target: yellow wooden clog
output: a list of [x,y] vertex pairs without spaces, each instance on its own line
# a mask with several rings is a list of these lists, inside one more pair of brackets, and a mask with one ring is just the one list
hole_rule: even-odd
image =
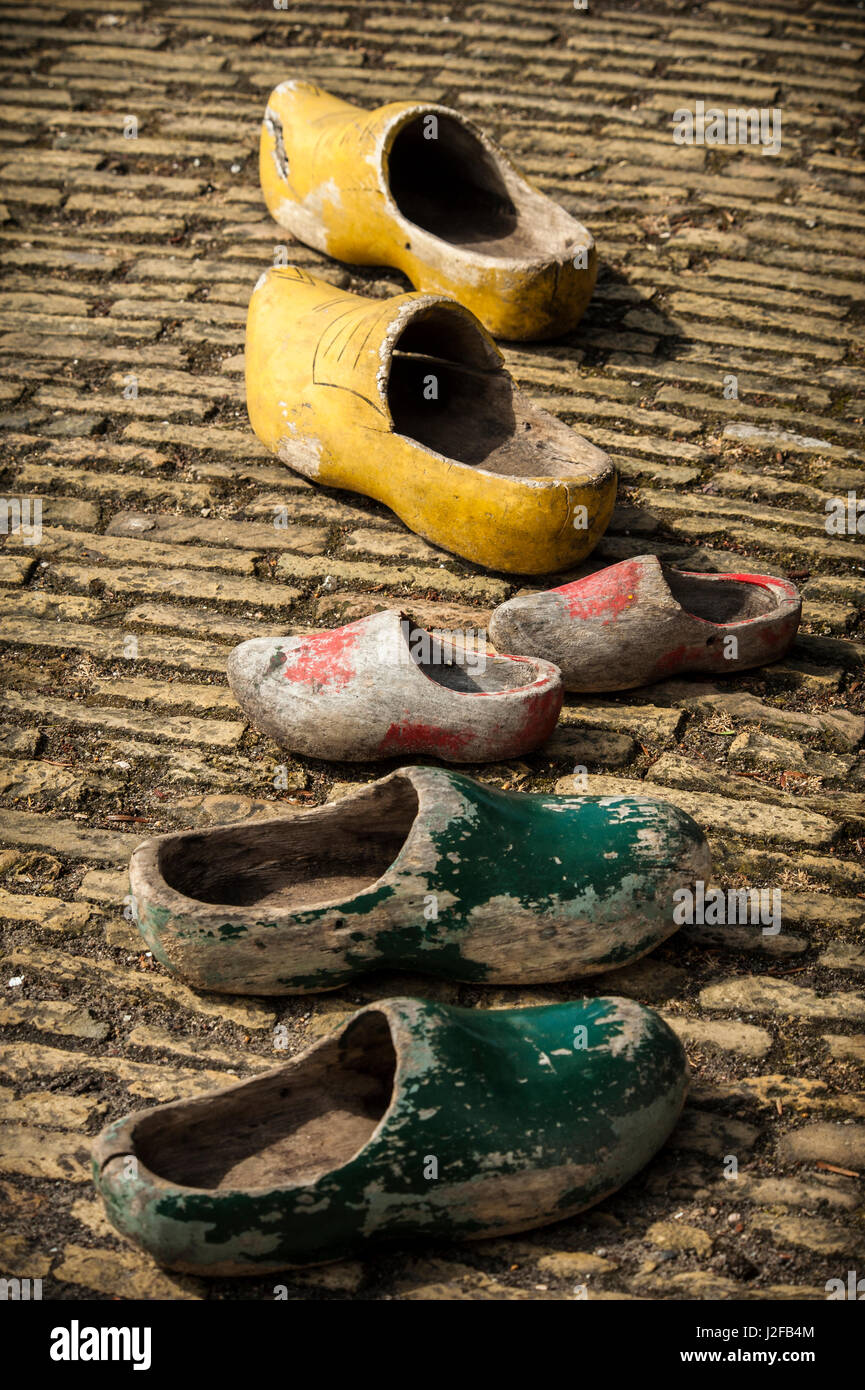
[[375,300],[344,292],[296,267],[272,268],[260,277],[250,300],[246,339],[246,382],[249,417],[256,434],[268,448],[299,473],[325,485],[354,491],[384,502],[413,531],[459,556],[498,571],[538,574],[570,568],[591,551],[607,525],[614,506],[617,474],[609,457],[518,391],[494,342],[468,309],[449,298],[415,293]]
[[452,294],[470,309],[495,336],[518,340],[557,336],[571,329],[581,319],[598,274],[595,242],[587,229],[525,180],[502,152],[480,129],[453,110],[439,105],[396,101],[369,112],[302,81],[286,81],[273,90],[264,116],[260,146],[260,177],[267,206],[275,220],[299,240],[343,262],[392,266],[402,270],[417,289]]

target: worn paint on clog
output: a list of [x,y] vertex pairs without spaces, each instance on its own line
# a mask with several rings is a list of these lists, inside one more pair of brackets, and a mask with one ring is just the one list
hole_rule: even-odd
[[550,591],[516,597],[495,609],[490,621],[490,635],[500,651],[545,658],[560,667],[566,690],[589,693],[630,689],[691,671],[721,675],[749,669],[781,659],[793,644],[801,617],[801,599],[793,583],[773,576],[748,573],[702,573],[679,571],[663,563],[654,555],[637,556]]
[[93,1178],[115,1227],[169,1268],[204,1275],[258,1274],[361,1254],[382,1241],[421,1239],[458,1240],[510,1234],[569,1217],[619,1188],[648,1162],[671,1132],[685,1098],[688,1069],[681,1042],[657,1014],[628,999],[604,998],[541,1007],[482,1011],[399,997],[371,1005],[282,1068],[223,1091],[139,1112],[108,1127],[94,1144]]
[[573,567],[593,549],[608,524],[615,501],[616,471],[608,456],[518,391],[495,344],[472,314],[454,301],[427,294],[406,294],[383,300],[346,293],[296,267],[271,268],[260,277],[250,300],[245,349],[247,407],[253,430],[266,447],[292,468],[314,482],[363,494],[383,502],[415,533],[465,559],[503,573],[541,574]]
[[282,747],[309,757],[350,762],[374,761],[406,755],[432,755],[447,762],[478,763],[519,758],[543,744],[553,732],[564,697],[558,668],[533,658],[498,657],[483,650],[481,661],[417,627],[399,611],[390,608],[335,630],[301,636],[253,638],[231,651],[226,669],[232,691],[250,722]]
[[[578,977],[628,964],[674,933],[674,892],[710,877],[711,861],[703,832],[684,811],[650,798],[535,795],[499,791],[454,771],[410,766],[333,803],[287,817],[148,839],[132,856],[130,872],[135,917],[147,945],[165,966],[201,990],[256,994],[292,994],[336,988],[360,974],[388,967],[489,984],[535,984]],[[350,894],[336,895],[353,856],[360,858],[379,836],[382,856],[352,879]],[[303,901],[303,875],[318,885],[319,900]],[[289,885],[290,900],[273,887],[280,874]]]

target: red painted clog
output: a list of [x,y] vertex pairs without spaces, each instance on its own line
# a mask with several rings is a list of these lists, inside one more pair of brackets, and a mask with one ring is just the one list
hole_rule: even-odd
[[782,658],[794,640],[801,618],[801,599],[793,583],[770,576],[754,574],[707,574],[678,571],[660,562],[653,554],[624,561],[557,589],[512,599],[495,610],[490,621],[490,635],[498,651],[533,656],[555,663],[561,670],[566,691],[603,692],[629,689],[688,672],[730,673],[758,666]]
[[403,755],[430,754],[453,763],[496,761],[522,756],[546,741],[557,721],[564,694],[559,671],[552,664],[533,658],[487,654],[484,641],[457,640],[419,628],[397,610],[386,610],[341,628],[307,636],[258,638],[243,643],[230,653],[227,676],[236,699],[253,724],[283,747],[318,759],[368,762]]

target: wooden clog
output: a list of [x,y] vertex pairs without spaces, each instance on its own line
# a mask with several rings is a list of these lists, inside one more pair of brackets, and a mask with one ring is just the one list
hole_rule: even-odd
[[554,662],[561,670],[566,691],[605,692],[628,689],[689,672],[724,674],[752,668],[781,658],[793,643],[801,618],[801,599],[793,583],[772,576],[744,573],[709,574],[677,571],[650,554],[621,562],[559,588],[511,599],[493,612],[489,632],[498,651],[535,656]]
[[475,763],[520,757],[546,741],[556,724],[564,695],[558,669],[545,661],[464,652],[416,626],[398,610],[389,609],[337,629],[306,636],[256,638],[241,644],[230,653],[226,670],[233,693],[252,723],[284,748],[311,757],[340,761],[380,760],[406,754],[430,754],[448,762]]
[[130,875],[133,913],[148,947],[164,966],[201,990],[258,995],[300,994],[339,987],[358,975],[385,968],[423,972],[453,980],[494,984],[533,984],[568,979],[629,964],[675,932],[674,892],[710,878],[711,862],[704,835],[689,815],[665,803],[641,797],[587,797],[503,792],[448,769],[408,766],[331,803],[279,818],[167,835],[145,841],[131,856]]
[[250,300],[246,338],[246,389],[250,423],[261,441],[290,467],[313,481],[373,497],[391,508],[412,531],[464,558],[495,570],[536,575],[575,565],[593,549],[608,523],[615,500],[616,472],[609,457],[518,391],[494,342],[469,311],[452,300],[420,293],[373,300],[341,291],[296,267],[272,268],[260,278]]
[[510,1234],[565,1219],[601,1200],[635,1175],[665,1142],[677,1119],[687,1090],[688,1066],[680,1041],[659,1015],[629,999],[601,998],[541,1007],[487,1011],[450,1007],[420,999],[394,998],[363,1008],[326,1037],[272,1072],[205,1095],[138,1111],[104,1129],[94,1145],[93,1175],[111,1223],[165,1267],[199,1275],[259,1274],[361,1254],[385,1241],[474,1239]]
[[345,263],[396,266],[417,289],[453,295],[469,308],[494,335],[514,340],[559,336],[575,326],[589,301],[598,271],[595,242],[586,228],[525,180],[501,151],[480,129],[458,113],[442,105],[394,102],[369,112],[301,81],[286,81],[273,90],[263,120],[260,145],[260,178],[266,204],[273,218],[299,240]]

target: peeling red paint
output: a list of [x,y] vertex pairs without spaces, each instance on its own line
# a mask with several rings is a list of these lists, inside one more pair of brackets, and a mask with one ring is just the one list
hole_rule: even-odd
[[[724,573],[717,576],[711,576],[721,581],[734,581],[753,584],[766,589],[782,589],[787,598],[794,598],[797,592],[794,585],[784,580],[752,573]],[[700,574],[699,577],[706,579],[706,575]]]
[[[682,644],[677,647],[666,652],[657,661],[655,667],[656,676],[666,676],[683,670],[690,669],[690,663],[696,662],[701,665],[707,654],[711,655],[712,649],[707,645],[690,646]],[[723,645],[719,642],[719,648]]]
[[514,746],[517,751],[526,750],[526,740],[530,740],[529,747],[537,747],[550,737],[557,723],[564,698],[564,690],[562,686],[554,686],[525,703],[524,717],[520,726],[515,732]]
[[600,619],[605,623],[612,622],[637,601],[643,570],[638,560],[622,562],[582,579],[549,591],[562,596],[566,602],[570,616],[577,619]]
[[344,689],[355,676],[355,668],[351,654],[358,641],[358,633],[354,624],[337,630],[323,632],[304,639],[301,645],[286,656],[286,665],[282,675],[289,681],[319,689],[327,687],[337,690]]
[[405,753],[448,753],[455,755],[463,750],[475,736],[472,729],[443,729],[437,726],[404,720],[390,725],[379,747],[379,752],[396,754]]
[[798,615],[793,615],[782,623],[767,627],[762,637],[768,647],[786,646],[798,628],[799,622]]

